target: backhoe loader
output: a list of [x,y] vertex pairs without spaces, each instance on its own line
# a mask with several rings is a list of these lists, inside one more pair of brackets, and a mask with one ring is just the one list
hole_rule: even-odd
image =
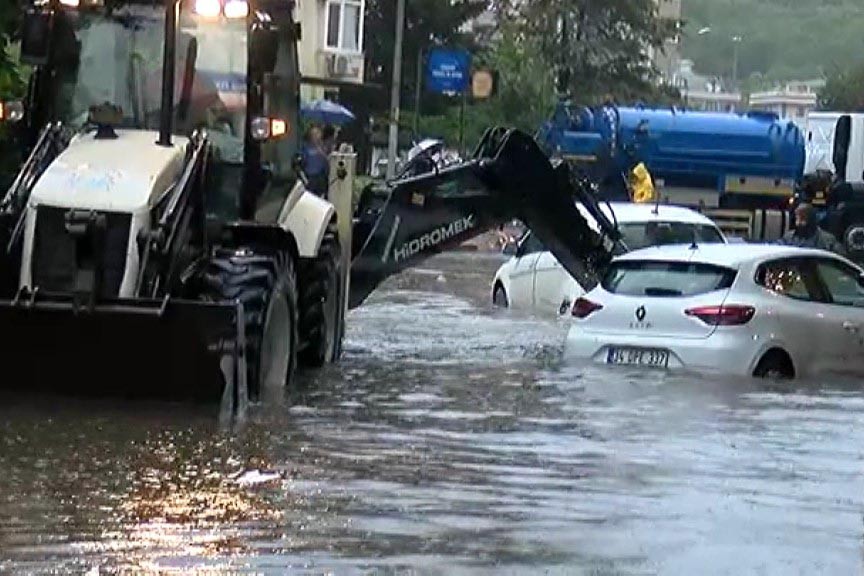
[[[336,153],[331,160],[331,189],[326,200],[307,191],[298,149],[299,80],[293,3],[285,0],[48,0],[29,7],[21,33],[21,59],[35,70],[17,129],[29,157],[0,205],[0,357],[2,389],[217,402],[227,412],[240,413],[270,387],[291,385],[298,365],[314,368],[339,359],[347,310],[361,304],[385,278],[515,217],[524,221],[583,285],[591,285],[620,244],[616,229],[596,206],[590,185],[561,164],[553,165],[528,135],[514,130],[490,128],[468,161],[388,183],[374,201],[352,207],[353,155]],[[586,204],[601,225],[602,234],[591,231],[574,203]]]

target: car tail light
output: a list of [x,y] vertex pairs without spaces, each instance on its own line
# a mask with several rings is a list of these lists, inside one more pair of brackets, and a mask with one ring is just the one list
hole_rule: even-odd
[[705,306],[689,309],[685,311],[686,316],[696,317],[708,325],[717,326],[734,326],[743,325],[749,322],[755,314],[755,308],[751,306],[741,305],[721,305],[719,306]]
[[580,297],[574,303],[571,312],[572,316],[581,319],[588,317],[591,314],[603,308],[602,305]]

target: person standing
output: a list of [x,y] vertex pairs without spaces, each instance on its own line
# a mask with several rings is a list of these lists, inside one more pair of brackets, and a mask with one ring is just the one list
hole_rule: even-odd
[[335,127],[331,125],[328,125],[323,128],[322,133],[323,149],[328,158],[336,150],[337,144],[337,131]]
[[807,203],[802,203],[795,209],[795,227],[782,238],[779,243],[784,245],[825,250],[843,255],[845,251],[842,246],[833,235],[818,226],[816,210],[813,206]]
[[322,130],[316,126],[312,126],[306,133],[302,150],[303,170],[307,179],[307,190],[321,197],[326,197],[328,190],[329,160],[324,148]]

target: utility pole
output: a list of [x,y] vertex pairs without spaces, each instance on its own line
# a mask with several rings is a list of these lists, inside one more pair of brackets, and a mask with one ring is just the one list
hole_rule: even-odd
[[413,130],[415,139],[419,139],[419,125],[421,104],[422,88],[423,64],[424,46],[420,45],[418,49],[415,90],[415,100],[414,109]]
[[739,35],[732,36],[733,48],[733,89],[737,91],[738,81],[738,73],[739,51],[739,45],[743,38]]
[[388,160],[386,173],[388,181],[395,176],[395,168],[398,145],[400,110],[400,99],[402,55],[405,13],[405,0],[397,0],[396,26],[392,80],[391,105],[388,150]]

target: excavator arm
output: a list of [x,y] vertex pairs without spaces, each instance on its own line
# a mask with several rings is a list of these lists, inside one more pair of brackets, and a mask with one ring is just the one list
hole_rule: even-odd
[[[553,164],[531,136],[519,131],[496,128],[487,131],[472,158],[467,162],[418,176],[402,179],[390,184],[382,205],[372,211],[361,206],[360,223],[355,228],[355,239],[358,244],[351,269],[351,308],[359,306],[383,280],[435,254],[464,242],[515,218],[524,222],[582,286],[589,287],[596,285],[599,274],[614,254],[624,249],[617,228],[598,207],[590,182],[573,172],[566,163]],[[598,223],[599,233],[590,227],[577,207],[580,202]]]

